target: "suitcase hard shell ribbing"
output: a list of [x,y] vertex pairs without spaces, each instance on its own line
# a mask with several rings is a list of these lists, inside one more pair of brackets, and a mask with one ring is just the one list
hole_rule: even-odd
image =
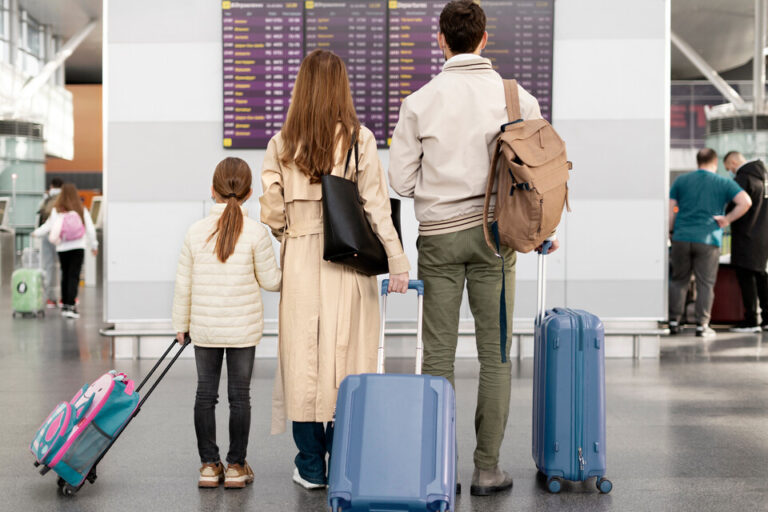
[[585,311],[559,308],[544,312],[545,251],[539,258],[539,274],[538,313],[535,330],[534,349],[532,454],[538,470],[547,476],[547,488],[554,493],[561,491],[562,480],[583,481],[595,476],[597,489],[604,494],[611,491],[612,483],[604,477],[606,469],[604,360],[604,328],[599,318]]
[[[62,406],[67,407],[66,403],[59,404],[39,429],[30,446],[32,452],[36,458],[34,466],[42,466],[40,473],[44,475],[52,469],[59,475],[57,484],[62,494],[70,496],[79,491],[86,481],[95,482],[97,465],[140,410],[142,406],[190,342],[187,336],[185,344],[181,346],[141,399],[138,394],[177,343],[175,339],[134,391],[134,383],[123,374],[112,371],[105,374],[92,384],[84,386],[69,403],[70,413],[62,414]],[[73,414],[73,410],[77,412],[76,418],[80,419],[76,423],[62,426]],[[65,439],[53,441],[56,435],[61,435]]]
[[423,282],[411,281],[408,287],[419,291],[416,374],[383,374],[383,351],[387,285],[386,279],[382,284],[383,302],[377,374],[350,375],[341,382],[338,395],[329,479],[328,503],[332,511],[454,511],[456,476],[455,401],[453,388],[445,378],[420,375],[422,350],[421,329]]

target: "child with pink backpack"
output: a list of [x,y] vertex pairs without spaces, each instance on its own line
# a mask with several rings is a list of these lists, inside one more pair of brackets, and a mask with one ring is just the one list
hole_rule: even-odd
[[39,237],[47,235],[50,242],[54,244],[60,261],[61,273],[62,315],[68,318],[80,318],[76,306],[76,301],[86,245],[89,245],[94,255],[98,254],[98,243],[94,226],[89,211],[83,205],[76,188],[73,184],[63,184],[60,193],[57,197],[50,215],[44,224],[35,230],[31,235]]

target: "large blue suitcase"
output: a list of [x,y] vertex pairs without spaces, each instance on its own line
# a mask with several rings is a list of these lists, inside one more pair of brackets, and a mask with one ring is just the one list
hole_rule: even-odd
[[535,327],[532,454],[538,470],[547,477],[547,488],[555,493],[560,491],[563,480],[582,481],[595,477],[598,490],[603,493],[609,493],[613,484],[604,477],[606,470],[606,440],[604,362],[604,327],[599,317],[585,311],[559,308],[544,312],[545,251],[539,258],[539,274],[538,313]]
[[409,288],[418,290],[419,303],[416,374],[383,374],[383,351],[387,287],[387,279],[382,284],[382,312],[377,374],[350,375],[342,381],[338,393],[329,477],[328,503],[332,512],[349,511],[383,512],[388,511],[454,511],[456,475],[455,398],[451,384],[445,378],[420,375],[422,351],[421,330],[423,295],[423,282],[411,280]]

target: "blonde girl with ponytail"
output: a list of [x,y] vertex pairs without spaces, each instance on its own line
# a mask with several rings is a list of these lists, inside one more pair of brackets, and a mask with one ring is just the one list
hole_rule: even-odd
[[[254,481],[253,471],[245,460],[250,426],[250,387],[255,351],[263,332],[263,307],[260,289],[279,291],[282,273],[278,267],[269,235],[264,226],[249,217],[243,204],[252,194],[252,172],[243,159],[230,157],[221,161],[215,169],[211,190],[215,203],[207,217],[195,223],[188,229],[178,262],[173,305],[173,325],[180,344],[189,335],[194,346],[198,380],[194,411],[194,421],[201,464],[198,487],[213,488],[223,483],[226,488],[241,488]],[[226,357],[229,409],[229,450],[226,457],[227,469],[223,466],[216,441],[215,408],[225,352]]]

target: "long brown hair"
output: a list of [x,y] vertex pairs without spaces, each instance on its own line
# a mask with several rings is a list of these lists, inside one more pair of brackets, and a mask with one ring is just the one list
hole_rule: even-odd
[[84,222],[83,204],[81,199],[74,184],[66,183],[61,187],[61,191],[56,198],[54,206],[58,213],[65,213],[71,211],[77,212],[83,222]]
[[[291,103],[281,132],[284,145],[280,156],[281,164],[288,165],[294,163],[302,173],[309,177],[311,183],[318,183],[321,175],[330,173],[336,163],[334,158],[337,147],[347,148],[351,145],[353,135],[359,130],[360,124],[354,108],[346,68],[343,61],[333,51],[315,50],[304,58],[299,70],[294,87]],[[337,129],[337,124],[341,124],[341,129]]]
[[221,161],[216,167],[213,178],[213,187],[216,194],[226,201],[226,207],[219,219],[215,229],[207,239],[209,241],[218,234],[214,251],[219,259],[223,264],[234,253],[235,247],[243,228],[244,221],[240,203],[245,200],[251,191],[252,177],[251,169],[244,160],[234,157],[228,157]]

